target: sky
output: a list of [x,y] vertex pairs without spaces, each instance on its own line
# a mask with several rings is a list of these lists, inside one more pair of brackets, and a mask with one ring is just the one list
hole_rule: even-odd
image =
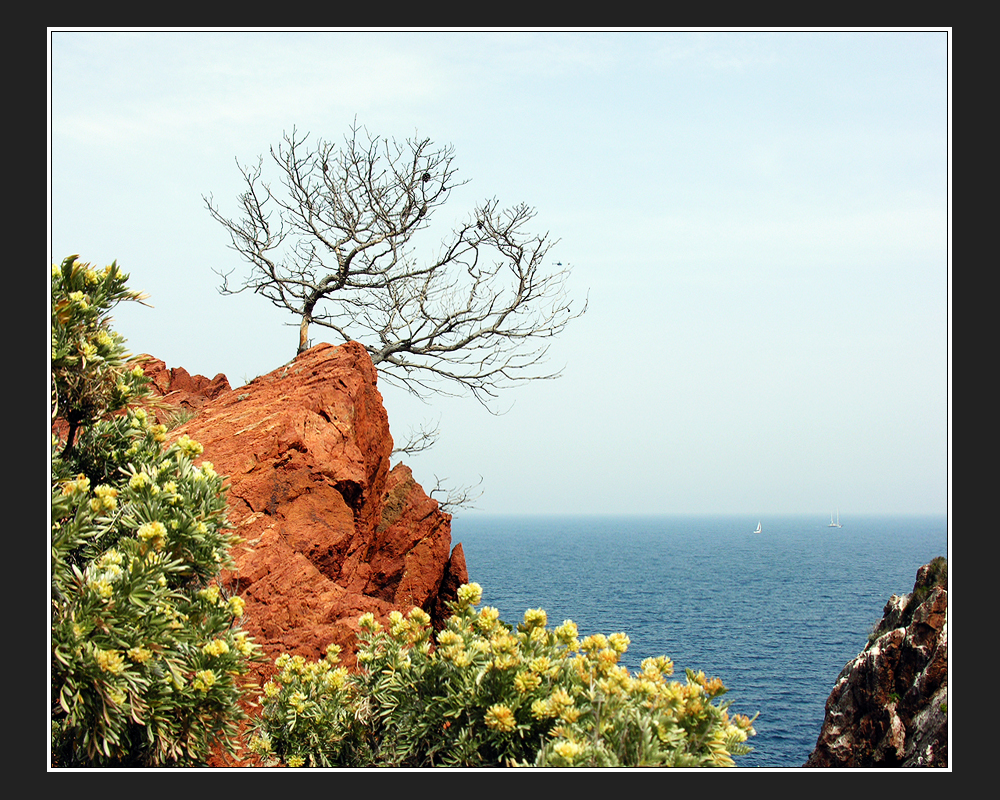
[[536,208],[532,230],[558,239],[550,257],[572,266],[567,292],[588,310],[553,341],[547,367],[564,370],[558,380],[534,381],[502,394],[493,414],[471,397],[418,400],[382,381],[380,387],[396,440],[428,421],[441,429],[436,447],[406,460],[423,487],[478,485],[478,501],[458,514],[737,514],[752,519],[781,514],[841,514],[945,514],[949,511],[950,413],[950,32],[946,29],[854,30],[101,30],[49,29],[50,264],[73,254],[100,267],[116,259],[153,306],[117,306],[113,323],[132,349],[209,378],[223,372],[235,388],[290,361],[297,345],[296,321],[257,295],[221,296],[217,271],[247,269],[205,207],[205,195],[234,216],[242,179],[236,163],[254,163],[294,127],[322,139],[341,141],[355,120],[379,136],[402,139],[418,134],[455,147],[455,166],[469,183],[454,191],[427,234],[435,241],[483,199]]

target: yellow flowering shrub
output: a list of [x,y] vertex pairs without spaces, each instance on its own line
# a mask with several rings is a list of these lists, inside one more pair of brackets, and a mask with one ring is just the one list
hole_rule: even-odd
[[141,368],[129,364],[123,338],[109,329],[107,313],[116,301],[142,297],[126,288],[126,276],[114,264],[100,272],[72,257],[52,269],[52,413],[61,437],[53,436],[51,460],[51,677],[52,763],[56,766],[126,766],[202,764],[216,746],[234,748],[249,660],[259,658],[259,649],[234,622],[242,612],[242,600],[224,597],[215,581],[235,540],[227,521],[222,477],[192,463],[201,446],[189,440],[166,447],[165,429],[133,403],[142,402],[148,382]]
[[337,682],[328,680],[336,658],[311,663],[299,656],[280,656],[275,664],[279,674],[265,687],[263,707],[249,747],[264,763],[307,766],[506,766],[601,767],[636,766],[733,766],[735,757],[750,752],[746,740],[755,733],[749,717],[729,714],[722,681],[689,671],[684,682],[672,680],[673,664],[667,657],[647,658],[633,675],[618,662],[630,643],[625,633],[579,637],[576,625],[569,620],[550,630],[543,609],[529,609],[516,627],[500,621],[494,608],[475,609],[483,593],[477,584],[462,586],[444,629],[434,632],[424,611],[392,612],[385,627],[371,613],[362,616],[357,672],[339,670]]

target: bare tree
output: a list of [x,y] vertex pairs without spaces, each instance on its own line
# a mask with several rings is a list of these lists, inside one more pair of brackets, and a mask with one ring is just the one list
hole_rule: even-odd
[[546,274],[544,267],[553,239],[526,231],[536,212],[524,204],[502,209],[496,199],[481,202],[434,247],[415,248],[414,236],[427,229],[432,216],[458,185],[451,146],[437,147],[427,138],[398,141],[372,136],[355,124],[341,147],[322,140],[311,146],[294,128],[269,155],[278,169],[280,186],[264,180],[264,157],[253,168],[238,165],[248,187],[239,197],[241,212],[237,218],[224,217],[210,196],[204,199],[211,215],[229,231],[234,249],[250,264],[249,274],[236,287],[229,284],[230,272],[220,272],[222,294],[253,291],[299,319],[298,353],[308,348],[310,325],[331,329],[342,341],[355,340],[364,345],[383,378],[419,396],[469,391],[486,406],[504,388],[526,380],[554,378],[560,373],[542,369],[550,339],[587,308],[572,309],[565,291],[567,268]]
[[[461,487],[457,489],[450,489],[445,486],[442,479],[435,475],[436,485],[428,494],[430,498],[438,500],[439,508],[446,513],[453,513],[456,508],[476,508],[472,504],[482,495],[481,491],[476,491],[482,483],[482,475],[477,484]],[[445,493],[444,499],[440,499],[435,496],[440,493]]]

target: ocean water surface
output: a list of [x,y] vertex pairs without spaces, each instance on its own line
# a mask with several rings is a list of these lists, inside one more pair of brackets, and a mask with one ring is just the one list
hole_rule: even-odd
[[862,650],[890,595],[910,593],[918,568],[940,554],[947,556],[947,517],[841,517],[842,528],[831,528],[823,517],[783,516],[762,519],[762,533],[754,533],[758,518],[726,516],[602,517],[530,516],[491,516],[465,512],[452,519],[452,542],[462,542],[470,578],[483,587],[483,604],[497,607],[504,622],[519,623],[526,608],[545,608],[551,627],[571,618],[582,634],[625,632],[632,641],[621,662],[634,672],[647,656],[666,655],[675,662],[675,678],[683,681],[686,667],[723,680],[733,713],[758,714],[752,754],[736,759],[738,767],[796,768],[805,762],[816,743],[830,691],[842,667]]

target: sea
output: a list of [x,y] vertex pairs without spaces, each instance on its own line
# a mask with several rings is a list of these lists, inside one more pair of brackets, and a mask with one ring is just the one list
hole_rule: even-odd
[[686,667],[721,679],[729,690],[730,713],[757,714],[751,754],[735,758],[738,768],[801,768],[816,745],[828,697],[842,668],[863,650],[891,595],[911,592],[918,568],[937,556],[948,556],[947,516],[841,516],[839,529],[822,516],[532,516],[488,515],[461,511],[452,521],[452,543],[462,542],[470,580],[483,586],[483,604],[497,607],[502,620],[515,625],[527,609],[544,608],[551,628],[568,619],[576,623],[581,634],[625,632],[631,642],[620,663],[636,672],[645,657],[666,655],[675,663],[674,679],[683,680]]

